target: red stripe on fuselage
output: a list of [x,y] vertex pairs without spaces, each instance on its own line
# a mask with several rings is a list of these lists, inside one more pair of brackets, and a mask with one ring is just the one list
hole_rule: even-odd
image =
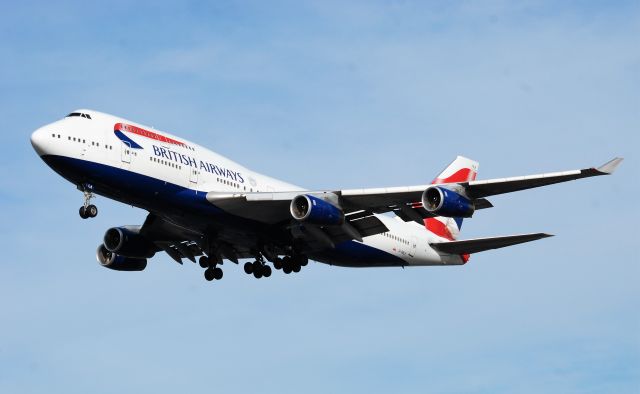
[[162,142],[177,145],[185,146],[184,143],[164,136],[157,133],[134,126],[122,123],[118,123],[114,125],[114,131],[117,130],[131,133]]

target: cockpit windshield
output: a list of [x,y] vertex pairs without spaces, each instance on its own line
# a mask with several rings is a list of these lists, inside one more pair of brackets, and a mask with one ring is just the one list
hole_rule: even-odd
[[91,116],[88,114],[76,112],[73,112],[69,114],[65,117],[82,117],[84,118],[91,119]]

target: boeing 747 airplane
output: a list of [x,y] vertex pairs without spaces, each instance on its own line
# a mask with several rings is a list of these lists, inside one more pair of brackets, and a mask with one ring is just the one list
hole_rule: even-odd
[[200,264],[208,281],[221,279],[223,261],[238,263],[240,259],[252,259],[244,264],[244,271],[256,278],[270,277],[273,268],[288,274],[299,271],[311,260],[342,267],[395,267],[461,265],[468,261],[470,254],[550,237],[545,232],[465,240],[458,239],[463,219],[472,217],[475,211],[492,207],[486,197],[588,177],[612,174],[623,158],[616,158],[597,168],[477,181],[478,163],[460,155],[429,184],[411,186],[338,190],[308,190],[253,171],[227,158],[189,141],[122,118],[91,110],[80,109],[35,131],[31,137],[32,146],[45,163],[84,193],[84,202],[78,211],[82,219],[95,217],[99,210],[90,201],[97,194],[150,212],[143,224],[109,228],[97,250],[97,260],[102,266],[119,271],[143,271],[149,258],[162,251],[180,264],[186,259]]

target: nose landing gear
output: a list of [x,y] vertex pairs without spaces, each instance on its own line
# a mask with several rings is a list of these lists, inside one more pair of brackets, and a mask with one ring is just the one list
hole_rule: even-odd
[[84,195],[84,203],[79,210],[79,214],[82,219],[92,218],[97,216],[98,212],[98,208],[94,205],[90,204],[90,200],[95,197],[92,192],[92,187],[87,185],[82,185],[81,189]]

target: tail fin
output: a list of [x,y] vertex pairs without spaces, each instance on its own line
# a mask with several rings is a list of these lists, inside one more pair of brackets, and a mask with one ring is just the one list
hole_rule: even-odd
[[[462,156],[457,156],[455,160],[448,165],[431,183],[436,184],[464,182],[475,180],[478,172],[479,163]],[[457,239],[463,222],[463,218],[436,217],[424,219],[425,228],[436,235],[451,241]]]

